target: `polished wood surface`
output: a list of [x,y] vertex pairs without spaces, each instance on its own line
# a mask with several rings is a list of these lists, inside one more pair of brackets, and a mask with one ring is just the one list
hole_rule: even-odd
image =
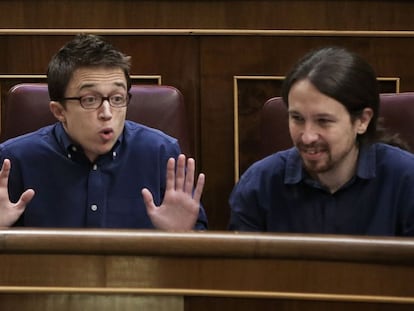
[[[152,231],[104,230],[54,230],[8,229],[0,231],[0,308],[25,308],[27,301],[32,301],[31,310],[38,310],[42,307],[50,306],[41,310],[52,310],[63,303],[67,306],[77,297],[81,298],[75,306],[104,306],[110,296],[124,310],[132,310],[129,306],[140,304],[154,304],[154,310],[206,310],[213,305],[220,306],[215,310],[237,310],[248,301],[248,305],[267,306],[277,306],[284,310],[290,310],[294,306],[314,308],[331,305],[332,310],[342,310],[343,306],[355,305],[357,310],[368,310],[375,306],[383,310],[406,310],[396,308],[414,306],[414,290],[411,284],[414,277],[414,243],[413,239],[368,237],[301,235],[282,235],[216,232],[172,233]],[[160,305],[150,299],[158,296]]]
[[414,8],[410,0],[383,0],[379,1],[363,0],[354,1],[332,0],[198,0],[87,0],[80,1],[64,0],[1,0],[0,5],[0,28],[156,28],[168,28],[263,29],[325,29],[348,30],[412,30],[413,26],[412,19]]
[[341,45],[358,52],[372,64],[379,77],[397,79],[399,92],[414,91],[413,59],[414,9],[413,1],[399,0],[372,1],[292,0],[261,0],[253,1],[231,0],[154,0],[150,1],[104,0],[73,1],[69,0],[0,0],[0,77],[0,98],[5,98],[8,87],[19,82],[37,82],[42,79],[35,76],[45,74],[48,61],[55,51],[78,32],[92,32],[104,35],[127,54],[132,56],[132,75],[160,75],[162,84],[175,86],[183,93],[189,115],[190,136],[194,138],[193,154],[197,161],[197,168],[206,175],[206,186],[202,199],[209,219],[210,229],[225,230],[229,217],[228,198],[238,176],[253,162],[258,159],[258,113],[263,103],[270,97],[280,95],[280,83],[273,77],[283,77],[298,58],[311,49],[325,45]]
[[17,253],[48,253],[105,254],[175,256],[227,257],[242,258],[270,258],[274,257],[316,260],[335,260],[386,263],[414,264],[414,240],[409,238],[352,236],[341,235],[283,234],[214,231],[170,232],[148,230],[92,229],[51,229],[12,228],[0,230],[0,254]]

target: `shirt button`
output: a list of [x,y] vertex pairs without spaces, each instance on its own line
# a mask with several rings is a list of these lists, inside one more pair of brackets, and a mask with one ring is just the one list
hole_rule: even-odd
[[94,164],[93,166],[93,170],[96,171],[97,169],[97,164]]
[[71,147],[72,151],[76,152],[77,151],[77,147],[75,146],[73,146]]
[[97,205],[93,204],[92,206],[91,204],[91,209],[92,211],[96,211],[98,209]]

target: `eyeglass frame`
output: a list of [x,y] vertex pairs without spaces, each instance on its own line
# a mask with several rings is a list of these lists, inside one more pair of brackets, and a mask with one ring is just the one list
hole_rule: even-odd
[[[59,100],[60,101],[75,100],[79,101],[80,106],[84,109],[87,110],[96,110],[100,108],[103,104],[105,100],[108,101],[109,105],[114,108],[122,108],[127,107],[132,97],[132,93],[128,92],[125,99],[125,104],[121,106],[114,106],[111,101],[110,98],[117,95],[106,96],[98,95],[87,95],[76,97],[65,97]],[[82,98],[86,98],[84,97],[95,97],[96,99],[101,98],[101,102],[100,103],[97,107],[89,108],[83,106],[82,102]]]

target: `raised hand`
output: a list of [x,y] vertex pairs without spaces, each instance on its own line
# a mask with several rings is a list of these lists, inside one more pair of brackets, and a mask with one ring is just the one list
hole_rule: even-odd
[[0,226],[4,226],[8,227],[14,224],[20,216],[24,211],[26,206],[31,200],[35,194],[34,190],[30,189],[26,190],[21,196],[17,203],[10,202],[8,192],[8,180],[10,172],[11,167],[11,163],[9,159],[5,159],[2,165],[0,173]]
[[200,201],[205,181],[205,174],[200,174],[197,179],[196,187],[194,189],[195,160],[189,157],[186,168],[186,155],[180,154],[177,160],[177,167],[175,170],[175,160],[172,158],[169,159],[167,165],[166,190],[162,204],[159,206],[155,206],[151,192],[147,188],[142,189],[142,193],[149,217],[156,228],[166,230],[189,230],[193,229],[198,218],[200,206]]

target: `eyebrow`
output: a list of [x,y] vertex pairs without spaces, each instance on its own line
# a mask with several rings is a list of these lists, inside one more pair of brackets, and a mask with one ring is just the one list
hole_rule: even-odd
[[326,113],[319,113],[321,114],[316,114],[316,117],[333,118],[337,118],[338,117],[334,114]]
[[[313,114],[312,118],[332,118],[337,119],[337,115],[336,114],[328,113],[318,113],[314,115]],[[288,110],[288,114],[291,115],[298,115],[303,116],[303,114],[295,110]]]
[[[80,90],[81,90],[94,87],[98,84],[94,83],[87,83],[82,85],[81,84]],[[118,87],[121,87],[126,90],[127,86],[126,87],[125,83],[121,82],[116,82],[112,84]]]

